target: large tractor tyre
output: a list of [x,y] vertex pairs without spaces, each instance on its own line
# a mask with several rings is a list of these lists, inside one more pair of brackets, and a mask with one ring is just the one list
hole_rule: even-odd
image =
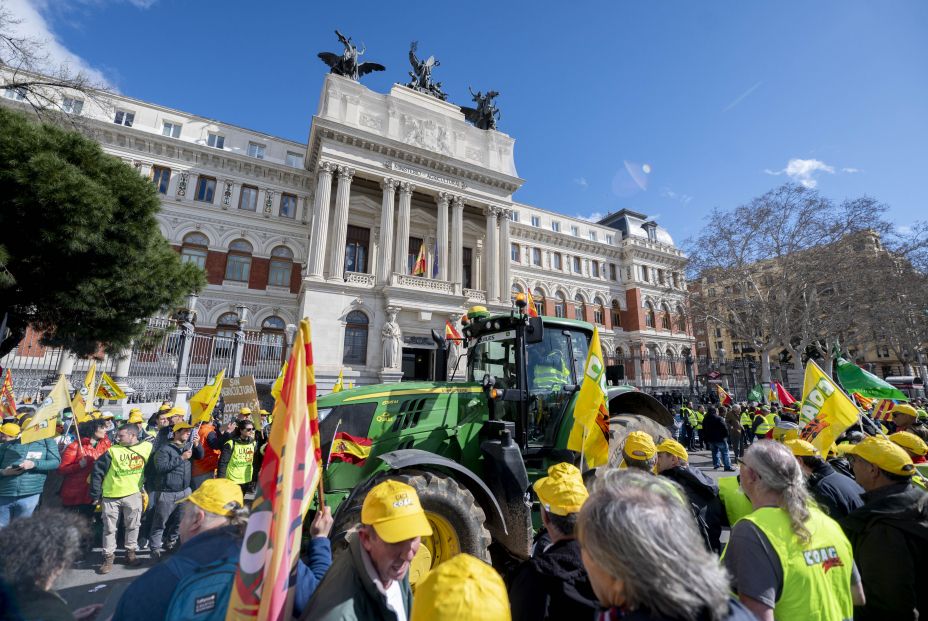
[[656,444],[672,435],[669,429],[652,419],[643,415],[627,414],[610,417],[609,467],[618,467],[623,460],[622,451],[627,435],[634,431],[643,431],[651,435]]
[[[486,518],[485,513],[469,490],[447,475],[429,471],[405,470],[400,472],[381,475],[378,481],[389,478],[403,482],[416,490],[433,532],[430,537],[423,537],[419,550],[410,567],[410,583],[415,584],[435,566],[462,552],[470,554],[486,562],[491,563],[490,551],[491,536],[485,524]],[[352,501],[352,505],[339,512],[332,531],[335,535],[346,532],[359,524],[364,495],[360,494]],[[345,546],[337,543],[332,553],[341,553]]]

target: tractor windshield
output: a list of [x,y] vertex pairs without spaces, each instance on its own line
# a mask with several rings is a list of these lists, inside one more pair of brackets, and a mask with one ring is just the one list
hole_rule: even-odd
[[582,376],[589,345],[589,334],[578,330],[560,329],[553,326],[545,329],[543,341],[536,343],[528,344],[526,365],[530,397],[528,425],[528,443],[536,445],[551,444],[555,439],[551,424],[563,410],[572,393],[564,392],[564,386],[577,384]]

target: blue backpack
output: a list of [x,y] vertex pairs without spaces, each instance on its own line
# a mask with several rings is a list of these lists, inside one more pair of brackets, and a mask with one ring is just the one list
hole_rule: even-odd
[[182,619],[186,621],[224,621],[238,565],[237,555],[224,558],[204,566],[197,565],[194,561],[181,557],[172,557],[166,563],[169,570],[179,581],[166,610],[165,619]]

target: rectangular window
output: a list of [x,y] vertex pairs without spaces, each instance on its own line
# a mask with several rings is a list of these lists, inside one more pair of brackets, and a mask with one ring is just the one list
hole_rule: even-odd
[[597,232],[595,231],[591,231],[590,230],[589,235],[590,240],[595,242],[598,241],[597,236]]
[[520,248],[518,244],[512,243],[511,246],[511,261],[518,263],[520,262]]
[[27,95],[26,90],[22,88],[5,88],[4,91],[4,96],[9,99],[17,101],[24,101]]
[[617,280],[617,269],[615,264],[609,264],[609,268],[610,280],[615,281]]
[[116,110],[114,118],[114,123],[128,127],[132,127],[134,122],[135,113],[130,111]]
[[198,179],[195,194],[195,200],[209,203],[213,203],[215,194],[216,184],[216,179],[214,178],[201,176]]
[[65,96],[63,98],[61,107],[62,111],[69,114],[80,115],[84,101],[80,99]]
[[463,288],[473,288],[472,273],[472,249],[464,246],[462,258],[463,276]]
[[534,227],[540,227],[540,217],[536,215],[532,215],[531,218],[531,225]]
[[246,255],[228,254],[227,261],[225,279],[240,282],[248,282],[250,273],[251,257]]
[[582,265],[580,257],[573,257],[572,260],[574,273],[580,274],[582,271]]
[[208,138],[207,142],[209,147],[220,149],[224,149],[224,143],[225,137],[222,135],[214,133],[208,133]]
[[242,185],[241,189],[239,205],[239,209],[256,212],[258,197],[258,188],[246,185]]
[[606,243],[612,246],[614,239],[613,235],[609,234],[607,234],[606,237]]
[[166,167],[158,166],[152,166],[152,180],[158,192],[162,194],[167,194],[169,186],[171,174],[171,169]]
[[247,151],[247,155],[259,159],[264,159],[265,155],[265,145],[260,144],[252,142],[249,142]]
[[579,236],[579,229],[577,226],[573,225],[571,227],[571,234],[574,236]]
[[562,264],[562,255],[559,253],[552,253],[552,268],[560,271],[563,269]]
[[639,266],[640,276],[641,280],[644,282],[648,282],[648,268],[645,266]]
[[409,239],[407,255],[407,273],[411,275],[413,274],[414,268],[419,255],[420,249],[422,248],[423,240],[419,238],[410,237]]
[[596,261],[592,261],[591,264],[592,276],[595,278],[599,278],[600,274],[599,263]]
[[556,221],[552,221],[551,226],[552,231],[556,232],[560,232],[560,222]]
[[542,262],[542,255],[541,250],[537,248],[532,248],[532,261],[533,265],[537,266],[541,266]]
[[345,271],[351,272],[368,273],[368,259],[370,239],[370,229],[348,225],[347,230],[345,256]]
[[165,121],[163,122],[162,135],[165,136],[175,138],[179,138],[181,133],[182,126],[180,123]]
[[286,159],[286,165],[291,167],[298,168],[302,168],[303,164],[303,158],[300,153],[292,152],[287,152]]
[[297,197],[291,194],[281,193],[280,210],[280,217],[295,218],[297,207]]
[[510,220],[513,222],[519,222],[519,212],[512,210],[510,213]]

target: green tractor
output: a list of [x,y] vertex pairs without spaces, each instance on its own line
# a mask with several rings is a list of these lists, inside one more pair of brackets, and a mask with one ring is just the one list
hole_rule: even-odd
[[[398,479],[416,488],[434,533],[423,541],[409,573],[414,584],[434,566],[462,551],[497,565],[528,557],[540,515],[530,487],[551,465],[565,461],[579,465],[579,454],[566,448],[593,328],[589,323],[553,317],[528,317],[522,299],[509,315],[492,315],[478,306],[465,315],[462,333],[466,352],[466,381],[406,382],[368,386],[326,395],[318,400],[323,457],[328,463],[325,473],[326,502],[334,511],[333,539],[337,544],[360,520],[360,509],[367,490],[386,478]],[[658,438],[667,435],[673,417],[657,400],[631,386],[610,388],[611,465],[616,465],[616,456],[628,431],[642,428]],[[433,331],[439,354],[436,367],[442,380],[451,343]]]

